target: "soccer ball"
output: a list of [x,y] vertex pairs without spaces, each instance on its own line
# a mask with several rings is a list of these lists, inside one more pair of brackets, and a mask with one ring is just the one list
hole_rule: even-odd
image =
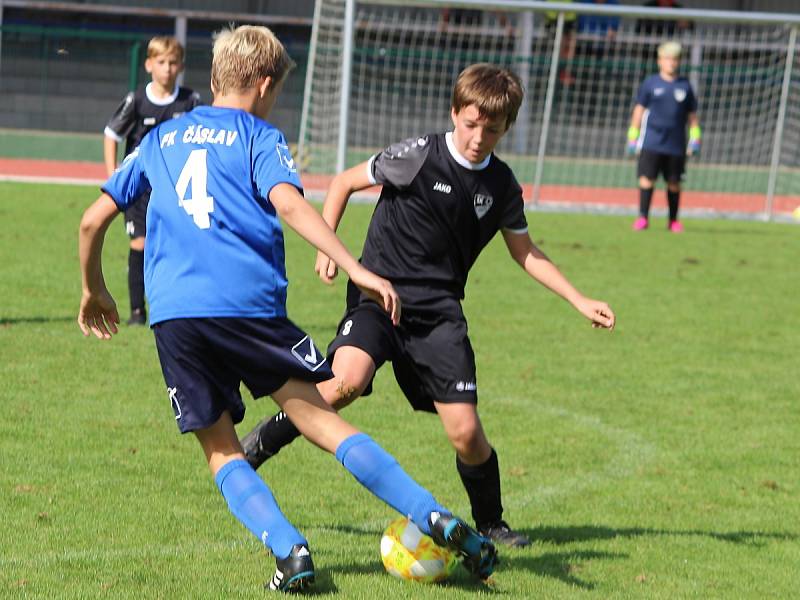
[[448,549],[439,546],[428,536],[422,533],[419,528],[406,517],[400,517],[389,524],[382,536],[380,547],[383,564],[388,573],[401,579],[429,583],[441,581],[448,577],[457,565],[457,555]]

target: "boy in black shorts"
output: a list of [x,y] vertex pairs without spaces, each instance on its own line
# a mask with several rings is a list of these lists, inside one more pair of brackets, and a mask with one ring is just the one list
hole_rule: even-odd
[[649,213],[655,182],[661,173],[667,183],[667,197],[669,210],[668,229],[674,233],[681,233],[684,227],[678,219],[681,184],[685,170],[686,156],[696,155],[700,151],[701,131],[697,114],[697,100],[691,85],[687,78],[677,75],[682,46],[676,42],[664,42],[658,48],[658,61],[659,73],[646,78],[639,89],[628,132],[628,154],[639,154],[637,172],[640,196],[639,215],[632,225],[635,232],[647,229],[649,225]]
[[[176,85],[177,77],[183,70],[184,49],[175,38],[167,36],[157,36],[149,40],[145,67],[152,79],[147,85],[127,94],[106,125],[104,132],[104,160],[108,177],[113,174],[117,166],[117,146],[125,139],[125,156],[129,155],[153,127],[168,119],[176,118],[200,104],[200,96],[190,89]],[[149,197],[145,197],[125,212],[125,227],[130,240],[128,279],[131,313],[127,325],[146,325],[144,282],[144,253],[146,218]]]
[[[351,193],[378,184],[384,185],[370,224],[361,259],[363,265],[393,282],[403,302],[403,314],[397,328],[352,284],[348,284],[346,313],[328,350],[335,378],[317,385],[324,399],[338,409],[369,392],[375,371],[387,361],[392,362],[397,381],[414,409],[438,413],[457,455],[456,465],[471,502],[473,516],[480,532],[494,541],[514,546],[526,546],[530,541],[503,522],[498,460],[485,435],[476,409],[477,391],[475,362],[461,305],[468,272],[486,244],[501,230],[511,256],[530,276],[564,298],[597,327],[614,328],[615,315],[606,303],[583,297],[532,242],[528,234],[521,189],[509,167],[493,154],[493,149],[513,123],[524,94],[518,77],[508,70],[488,64],[474,64],[460,73],[451,96],[453,132],[416,137],[393,145],[365,162],[338,175],[333,181],[324,205],[323,218],[336,229]],[[251,464],[256,468],[299,434],[282,412],[260,424],[241,442]],[[324,282],[329,282],[337,275],[336,263],[320,252],[315,269]]]

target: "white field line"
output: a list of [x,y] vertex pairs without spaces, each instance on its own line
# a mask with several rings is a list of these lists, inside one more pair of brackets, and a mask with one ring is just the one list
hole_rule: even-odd
[[[593,432],[610,446],[617,448],[612,457],[602,468],[575,476],[569,476],[559,479],[558,483],[550,485],[534,485],[528,489],[511,489],[508,478],[504,478],[503,502],[504,508],[520,508],[533,505],[542,506],[551,506],[564,498],[582,493],[586,490],[606,484],[611,480],[619,480],[626,479],[651,462],[660,453],[656,446],[635,432],[607,424],[597,416],[582,414],[562,408],[537,404],[536,408],[540,413],[573,421],[576,425],[579,432]],[[529,404],[530,398],[523,401]],[[519,397],[520,403],[524,400]],[[513,397],[507,399],[514,401]]]

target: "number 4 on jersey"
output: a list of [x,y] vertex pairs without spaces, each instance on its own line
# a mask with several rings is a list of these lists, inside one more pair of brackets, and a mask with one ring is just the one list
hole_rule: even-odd
[[[207,195],[207,149],[198,149],[191,152],[181,172],[175,187],[179,201],[179,205],[183,207],[187,214],[193,217],[193,221],[199,228],[204,229],[210,228],[209,214],[214,211],[213,197]],[[191,180],[191,196],[187,199],[186,194]]]

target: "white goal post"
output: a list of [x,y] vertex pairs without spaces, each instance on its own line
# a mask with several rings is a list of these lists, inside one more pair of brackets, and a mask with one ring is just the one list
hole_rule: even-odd
[[697,202],[708,201],[708,209],[737,214],[746,203],[758,202],[761,217],[785,213],[800,203],[800,63],[795,56],[800,15],[650,8],[518,0],[498,0],[490,4],[471,0],[317,0],[315,11],[297,155],[307,173],[333,174],[362,160],[393,141],[448,128],[450,93],[456,74],[471,62],[491,62],[510,67],[521,76],[527,95],[515,126],[498,147],[498,155],[511,164],[521,182],[529,185],[529,201],[580,201],[608,198],[611,203],[635,186],[633,161],[624,157],[625,135],[637,88],[645,76],[656,72],[655,49],[665,39],[677,39],[684,48],[681,70],[691,81],[699,99],[699,113],[704,133],[702,154],[689,165],[686,184]]

